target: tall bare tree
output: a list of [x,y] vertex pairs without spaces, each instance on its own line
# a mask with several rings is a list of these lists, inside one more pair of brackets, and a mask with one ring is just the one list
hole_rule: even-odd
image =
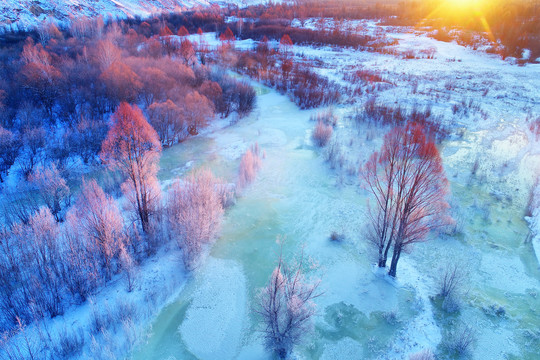
[[291,352],[294,346],[301,342],[302,338],[312,329],[312,318],[315,314],[316,309],[313,299],[321,295],[317,290],[320,282],[309,283],[303,273],[304,259],[303,252],[298,264],[294,266],[288,266],[284,263],[281,252],[280,254],[277,267],[273,271],[267,286],[261,290],[255,311],[261,318],[263,325],[263,335],[266,347],[282,359],[286,358]]
[[395,278],[398,262],[402,251],[413,244],[424,240],[431,230],[448,224],[452,219],[445,214],[448,207],[446,200],[448,192],[448,182],[445,175],[440,155],[434,143],[426,137],[423,126],[413,123],[395,128],[386,135],[380,152],[374,153],[362,170],[360,175],[366,188],[371,192],[375,201],[369,213],[371,223],[369,238],[378,250],[378,267],[385,267],[389,250],[393,247],[392,259],[389,274]]

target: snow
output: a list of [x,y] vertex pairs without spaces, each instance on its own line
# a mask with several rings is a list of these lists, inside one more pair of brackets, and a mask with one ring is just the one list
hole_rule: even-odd
[[[97,352],[101,354],[110,354],[114,358],[121,358],[130,351],[133,346],[143,341],[146,328],[159,311],[176,298],[181,292],[185,283],[185,274],[179,250],[164,249],[152,258],[144,262],[141,266],[136,268],[135,285],[132,292],[126,292],[127,285],[123,276],[117,275],[104,287],[82,304],[75,304],[68,307],[63,315],[41,321],[39,329],[35,324],[28,325],[26,331],[30,339],[37,339],[39,334],[45,330],[50,334],[49,340],[54,344],[61,340],[63,330],[70,334],[75,334],[79,328],[84,338],[84,346],[79,356],[84,359],[97,358]],[[110,324],[113,328],[109,328],[97,334],[93,333],[92,317],[94,312],[116,316],[125,316],[124,322],[114,316]],[[131,315],[116,313],[123,305],[134,310]],[[96,339],[98,346],[92,345],[92,339]],[[115,335],[110,336],[111,332]],[[23,340],[19,339],[14,342]]]
[[348,359],[358,359],[362,358],[363,348],[355,341],[350,338],[346,338],[333,343],[325,345],[324,350],[320,359],[323,360]]
[[189,351],[199,359],[234,359],[240,347],[242,338],[242,322],[237,320],[245,319],[247,308],[247,296],[246,283],[241,266],[233,261],[217,259],[209,257],[204,267],[197,275],[200,279],[200,284],[194,293],[185,318],[179,329],[181,337]]

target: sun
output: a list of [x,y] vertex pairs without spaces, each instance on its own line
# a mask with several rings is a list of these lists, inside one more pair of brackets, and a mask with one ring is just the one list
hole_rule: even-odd
[[442,18],[456,26],[466,23],[475,22],[479,22],[487,35],[490,41],[494,42],[495,39],[485,15],[486,6],[497,0],[441,0],[436,8],[432,10],[430,14],[420,21],[417,26],[423,26],[432,19]]

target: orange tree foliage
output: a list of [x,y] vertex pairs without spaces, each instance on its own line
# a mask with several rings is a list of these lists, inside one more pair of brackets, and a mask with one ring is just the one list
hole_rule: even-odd
[[120,169],[128,178],[122,187],[124,192],[133,205],[144,232],[148,232],[150,216],[155,211],[160,194],[156,176],[158,168],[157,166],[161,150],[161,145],[157,133],[147,121],[139,108],[135,105],[131,106],[123,101],[112,116],[113,124],[102,145],[101,159],[113,168]]

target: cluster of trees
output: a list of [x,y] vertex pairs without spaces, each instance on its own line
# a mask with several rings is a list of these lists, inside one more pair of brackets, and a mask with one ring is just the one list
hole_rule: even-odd
[[[420,24],[430,25],[439,31],[441,39],[451,40],[447,30],[454,28],[465,30],[457,34],[457,40],[466,45],[476,46],[475,40],[470,31],[486,34],[487,39],[493,42],[493,51],[504,57],[511,56],[522,58],[524,49],[528,49],[532,52],[527,60],[532,61],[540,57],[540,31],[539,24],[540,10],[538,4],[533,1],[509,0],[485,1],[480,4],[475,2],[458,4],[444,0],[407,0],[387,2],[379,1],[345,1],[300,0],[285,4],[281,3],[266,6],[258,5],[241,9],[229,8],[228,15],[259,20],[257,26],[242,23],[242,33],[253,32],[267,35],[280,32],[279,28],[288,27],[293,19],[298,19],[303,25],[308,18],[331,18],[338,21],[346,19],[383,19],[387,24],[412,26]],[[337,33],[336,36],[327,34],[335,39],[328,43],[336,42],[348,46],[355,46],[355,43],[361,43],[361,38]],[[307,42],[313,39],[308,32],[291,30],[284,32],[291,34],[295,42]],[[321,24],[317,24],[319,28],[324,29],[324,20],[320,20]],[[316,38],[314,42],[321,42],[324,36]],[[263,27],[267,33],[262,33]],[[497,46],[499,41],[503,46]],[[488,23],[489,29],[485,28]]]
[[288,20],[299,19],[304,22],[307,18],[316,18],[321,17],[339,19],[358,19],[373,18],[378,19],[390,16],[395,15],[395,6],[386,2],[345,0],[294,0],[296,1],[278,3],[261,5],[255,5],[240,9],[231,6],[229,12],[231,15],[244,18],[254,18],[259,19],[263,22],[268,22],[278,20]]
[[[105,24],[102,18],[77,20],[70,29],[61,31],[51,23],[44,23],[39,31],[0,50],[0,109],[0,180],[4,179],[14,164],[28,178],[37,166],[53,162],[63,172],[70,160],[77,156],[86,163],[95,161],[108,128],[107,117],[121,102],[138,103],[158,133],[162,146],[169,146],[191,135],[196,134],[216,116],[227,116],[234,112],[244,115],[253,109],[255,102],[255,91],[248,85],[200,63],[208,51],[204,44],[193,43],[186,37],[194,26],[206,22],[222,21],[222,16],[210,11],[204,15],[196,13],[166,20],[145,22],[135,21]],[[169,27],[177,23],[179,36],[174,36]],[[188,18],[190,30],[179,24]],[[45,142],[45,133],[50,135]]]
[[378,266],[385,268],[390,250],[393,248],[389,275],[396,276],[398,262],[402,252],[414,244],[425,240],[430,231],[450,224],[453,220],[446,214],[449,206],[445,199],[448,193],[448,182],[445,175],[440,154],[433,141],[428,138],[423,125],[410,122],[402,126],[397,126],[386,135],[380,151],[373,154],[361,170],[360,178],[364,186],[373,195],[374,201],[370,206],[369,216],[370,222],[367,238],[377,250]]
[[174,238],[183,251],[186,268],[190,269],[200,254],[203,245],[214,239],[217,233],[225,205],[230,202],[232,191],[207,171],[202,171],[173,186],[166,204],[162,202],[160,186],[156,176],[161,148],[159,137],[138,107],[122,102],[112,116],[113,123],[103,142],[100,155],[107,166],[120,172],[126,181],[120,187],[131,209],[123,215],[115,200],[102,189],[95,180],[84,181],[74,204],[65,211],[69,204],[70,190],[56,168],[39,170],[31,175],[31,181],[36,183],[43,200],[44,207],[24,207],[26,217],[19,216],[18,220],[1,226],[0,231],[0,329],[9,329],[22,322],[26,324],[44,317],[52,317],[62,314],[67,303],[72,301],[81,302],[121,271],[125,274],[128,292],[134,288],[134,266],[157,250],[167,238]]
[[265,36],[270,39],[279,40],[285,35],[289,36],[294,43],[316,45],[331,45],[347,47],[362,48],[366,46],[375,39],[367,35],[359,35],[351,31],[344,31],[338,26],[331,30],[324,28],[318,30],[314,30],[303,28],[293,27],[280,23],[267,24],[260,22],[255,23],[247,23],[240,27],[237,23],[232,23],[231,28],[235,30],[235,35],[240,38],[244,39],[249,38],[259,40]]
[[429,107],[422,109],[415,106],[409,110],[399,104],[396,106],[388,106],[384,104],[378,103],[376,97],[371,97],[365,103],[362,111],[356,115],[356,121],[361,122],[394,126],[404,126],[411,121],[423,126],[423,131],[429,139],[433,139],[439,143],[450,135],[448,128],[444,126],[440,117],[434,115]]
[[236,51],[232,65],[239,72],[246,74],[255,79],[284,93],[289,93],[293,101],[302,109],[307,109],[337,103],[341,98],[339,85],[325,78],[310,70],[309,65],[299,62],[295,63],[291,54],[293,43],[289,35],[285,35],[280,39],[280,49],[271,49],[268,44],[268,38],[264,37],[254,51]]
[[60,224],[47,207],[42,207],[30,216],[27,223],[20,222],[2,226],[0,233],[0,305],[2,316],[0,323],[1,329],[8,329],[14,326],[20,321],[27,323],[46,317],[53,317],[63,313],[67,301],[72,300],[79,302],[84,301],[98,286],[102,285],[125,266],[132,253],[129,249],[129,237],[124,227],[124,221],[114,200],[103,191],[95,181],[83,182],[81,194],[72,208],[68,211],[65,222]]

